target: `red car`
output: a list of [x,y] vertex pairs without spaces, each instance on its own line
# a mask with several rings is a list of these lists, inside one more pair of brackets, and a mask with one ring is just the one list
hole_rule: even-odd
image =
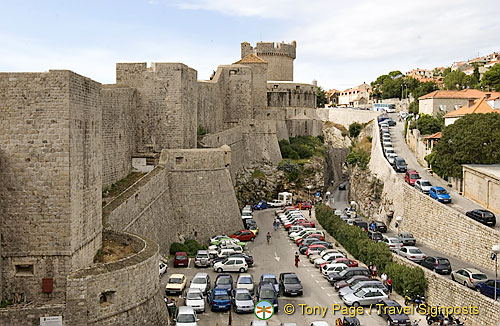
[[255,237],[255,235],[252,231],[248,230],[240,230],[228,236],[231,238],[235,238],[239,240],[240,241],[253,241]]
[[346,258],[338,258],[334,261],[337,263],[343,263],[347,265],[349,267],[358,267],[358,262],[354,260]]
[[301,202],[301,207],[303,210],[307,210],[311,208],[312,210],[312,204],[309,202],[303,202],[302,204]]
[[315,227],[315,223],[311,221],[303,221],[305,222],[301,222],[297,225],[303,226],[307,228],[313,228]]
[[177,252],[175,253],[174,262],[174,267],[181,267],[179,266],[188,267],[189,261],[188,256],[186,252]]
[[318,250],[322,250],[321,251],[326,249],[326,247],[322,245],[312,245],[307,249],[305,254],[309,257],[310,252]]
[[421,178],[417,171],[413,170],[408,170],[405,174],[405,180],[409,185],[414,186],[416,180],[420,179]]

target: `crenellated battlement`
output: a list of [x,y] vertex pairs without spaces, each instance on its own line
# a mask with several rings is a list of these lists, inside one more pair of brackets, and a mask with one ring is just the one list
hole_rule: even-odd
[[241,59],[251,54],[254,54],[268,63],[268,80],[285,81],[293,81],[293,61],[296,57],[296,41],[293,41],[289,44],[282,42],[257,42],[255,47],[251,46],[250,43],[246,42],[241,43]]

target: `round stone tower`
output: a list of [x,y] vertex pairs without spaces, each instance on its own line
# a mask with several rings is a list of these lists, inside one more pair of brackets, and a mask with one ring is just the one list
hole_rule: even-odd
[[241,52],[242,58],[249,54],[254,54],[256,55],[268,63],[268,80],[273,81],[293,81],[293,62],[296,57],[296,41],[293,41],[289,44],[283,42],[279,43],[269,42],[258,42],[254,48],[247,42],[241,43]]

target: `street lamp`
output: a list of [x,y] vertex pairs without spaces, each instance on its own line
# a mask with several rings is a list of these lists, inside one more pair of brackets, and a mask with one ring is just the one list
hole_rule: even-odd
[[497,289],[498,271],[498,263],[497,265],[498,259],[498,255],[500,252],[500,245],[494,245],[492,248],[492,252],[491,259],[494,260],[495,260],[495,273],[494,292],[494,300],[497,300]]
[[310,197],[310,191],[312,187],[313,186],[309,185],[307,186],[308,192],[308,198],[310,201],[311,197],[310,199],[311,195]]
[[396,225],[398,232],[398,236],[400,232],[399,229],[400,223],[402,222],[403,218],[401,216],[397,216],[396,219]]

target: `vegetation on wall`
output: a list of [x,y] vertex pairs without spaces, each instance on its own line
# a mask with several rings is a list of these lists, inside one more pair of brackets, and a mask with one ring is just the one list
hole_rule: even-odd
[[359,167],[363,170],[367,169],[370,158],[372,136],[366,136],[361,139],[358,139],[361,132],[363,128],[367,126],[369,122],[364,124],[360,124],[354,121],[349,127],[349,135],[352,141],[352,144],[350,148],[350,151],[346,158],[346,162],[351,165],[355,165]]
[[197,251],[200,250],[204,250],[208,248],[208,246],[200,244],[200,243],[195,240],[189,239],[185,239],[184,243],[180,243],[176,242],[172,243],[169,251],[171,255],[173,255],[177,252],[185,252],[190,256],[195,256]]
[[434,148],[432,153],[426,156],[426,160],[431,164],[433,171],[443,178],[449,177],[462,178],[462,164],[497,164],[500,160],[500,114],[496,113],[490,113],[486,114],[468,114],[454,122],[453,124],[444,128],[442,137]]
[[322,204],[315,206],[316,218],[323,228],[355,258],[366,264],[371,262],[377,266],[379,273],[385,272],[392,278],[395,291],[403,296],[407,290],[410,295],[424,295],[427,285],[427,281],[423,272],[420,267],[411,267],[397,263],[392,261],[392,255],[386,244],[381,242],[375,242],[369,239],[367,233],[359,227],[348,225],[338,216],[333,213],[332,209],[325,205]]
[[296,137],[292,137],[288,140],[283,140],[279,141],[280,150],[283,159],[290,159],[295,160],[302,159],[306,159],[310,158],[315,155],[322,155],[323,149],[323,137],[305,136],[298,136]]

